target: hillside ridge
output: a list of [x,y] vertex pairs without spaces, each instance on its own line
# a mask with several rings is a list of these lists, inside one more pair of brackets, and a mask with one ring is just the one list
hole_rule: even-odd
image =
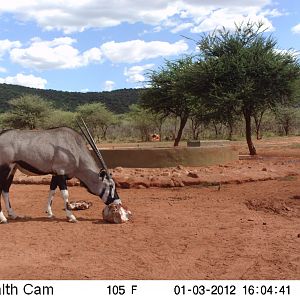
[[73,112],[77,106],[88,103],[99,102],[104,103],[113,113],[123,113],[128,112],[130,104],[138,103],[140,99],[140,91],[143,89],[120,89],[111,91],[93,92],[72,92],[47,89],[39,89],[10,84],[0,83],[0,112],[6,112],[9,108],[8,101],[14,98],[17,98],[25,94],[33,94],[41,97],[48,101],[52,102],[55,108]]

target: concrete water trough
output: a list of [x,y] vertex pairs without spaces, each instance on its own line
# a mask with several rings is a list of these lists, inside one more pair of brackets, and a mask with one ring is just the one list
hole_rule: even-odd
[[130,168],[151,168],[174,167],[179,165],[195,167],[198,166],[205,166],[219,164],[224,164],[238,160],[238,150],[233,146],[224,144],[218,145],[209,144],[199,147],[127,147],[108,149],[101,149],[101,152],[106,163],[109,168],[121,167]]

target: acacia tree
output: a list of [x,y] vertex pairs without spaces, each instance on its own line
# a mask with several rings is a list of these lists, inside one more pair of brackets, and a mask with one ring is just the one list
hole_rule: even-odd
[[106,140],[108,128],[117,123],[116,116],[110,111],[106,107],[103,103],[98,102],[96,103],[90,103],[82,105],[77,107],[77,114],[83,118],[91,130],[93,134],[97,140],[103,139]]
[[202,129],[207,126],[212,121],[214,121],[214,115],[213,115],[208,107],[202,102],[200,97],[195,97],[194,99],[194,103],[192,112],[190,118],[190,127],[192,135],[193,140],[198,140]]
[[194,62],[192,57],[187,57],[173,61],[166,61],[165,65],[157,71],[152,71],[149,75],[148,73],[150,87],[142,92],[141,99],[142,97],[142,106],[156,113],[160,113],[164,117],[171,116],[179,118],[180,122],[176,137],[175,136],[174,146],[178,146],[185,126],[189,117],[192,113],[195,100],[195,96],[192,96],[189,90],[190,70]]
[[157,118],[156,114],[153,113],[148,110],[143,108],[139,105],[135,104],[133,104],[129,106],[130,111],[126,114],[127,118],[135,129],[139,131],[141,140],[144,141],[149,141],[150,139],[150,135],[156,131],[157,127]]
[[[256,152],[251,135],[251,119],[257,112],[274,107],[279,103],[285,104],[292,99],[293,91],[293,82],[299,77],[300,71],[298,62],[293,54],[288,52],[280,52],[276,51],[276,42],[273,37],[265,35],[263,31],[263,23],[253,23],[249,22],[247,24],[236,25],[235,31],[229,31],[224,28],[205,36],[199,41],[198,45],[201,52],[201,58],[205,63],[205,67],[209,80],[207,82],[209,91],[207,95],[206,100],[209,106],[216,111],[224,114],[229,109],[236,114],[242,114],[245,120],[246,132],[246,138],[250,154],[255,156]],[[197,82],[198,76],[195,76],[193,90],[198,95]]]
[[5,127],[9,127],[21,129],[34,129],[42,127],[46,121],[49,115],[52,111],[52,105],[39,96],[35,95],[27,94],[17,98],[13,99],[8,102],[10,106],[10,110],[2,116],[2,123]]
[[53,110],[51,112],[46,120],[43,125],[44,128],[58,127],[65,126],[72,128],[76,128],[76,124],[75,119],[76,114],[74,112],[59,110]]
[[296,123],[297,125],[298,113],[297,108],[295,107],[278,106],[274,111],[275,116],[277,123],[279,126],[279,127],[283,129],[285,135],[288,136],[290,133],[292,128]]

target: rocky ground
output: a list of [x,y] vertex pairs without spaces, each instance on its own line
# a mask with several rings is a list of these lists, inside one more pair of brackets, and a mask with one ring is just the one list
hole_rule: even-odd
[[[196,185],[220,185],[234,183],[240,184],[246,182],[272,180],[285,177],[299,175],[300,173],[300,158],[259,157],[252,158],[248,156],[241,156],[239,161],[223,165],[202,167],[187,167],[179,166],[171,168],[151,168],[147,169],[139,168],[126,168],[118,167],[111,170],[114,178],[118,187],[125,188],[140,188],[159,187],[163,188],[172,187],[180,187]],[[52,176],[30,176],[17,172],[14,182],[24,184],[48,184]],[[75,179],[69,180],[69,185],[73,186],[79,185],[79,181]]]

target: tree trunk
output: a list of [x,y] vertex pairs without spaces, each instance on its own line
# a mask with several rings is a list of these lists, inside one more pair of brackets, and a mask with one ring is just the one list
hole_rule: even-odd
[[161,117],[159,120],[159,141],[162,141],[163,139],[163,125],[166,119],[166,117]]
[[196,140],[196,129],[197,131],[196,126],[196,122],[192,117],[191,121],[192,135],[193,139]]
[[178,146],[182,136],[183,130],[186,124],[188,119],[187,117],[182,117],[184,118],[180,118],[180,124],[178,132],[174,142],[174,147]]
[[102,139],[105,140],[106,140],[108,128],[107,126],[103,127],[102,128]]
[[259,129],[260,128],[256,127],[256,140],[260,140],[261,138],[259,133]]
[[292,123],[292,118],[287,116],[285,120],[284,124],[283,128],[284,126],[285,135],[287,136],[289,135]]
[[175,117],[175,119],[173,120],[175,120],[174,124],[173,139],[175,140],[176,139],[177,125],[177,117]]
[[213,124],[215,131],[215,137],[217,140],[218,136],[218,130],[217,126],[215,122],[213,122]]
[[196,129],[195,126],[195,122],[193,118],[191,118],[191,122],[192,136],[195,141],[195,133]]
[[191,117],[191,122],[192,134],[193,140],[198,140],[200,132],[200,128],[201,124],[202,123],[198,122],[192,118]]
[[283,126],[285,133],[285,135],[288,136],[289,134],[289,127],[290,127],[288,123],[287,123]]
[[195,133],[194,138],[196,140],[200,139],[199,138],[200,132],[199,126]]
[[228,122],[229,131],[228,135],[228,139],[231,140],[232,140],[233,130],[233,126],[232,122]]
[[265,111],[262,111],[259,116],[256,114],[255,113],[254,118],[256,129],[256,139],[258,140],[262,139],[261,127],[262,119],[263,116]]
[[250,156],[251,155],[257,155],[256,150],[252,141],[251,132],[251,116],[250,114],[246,112],[244,115],[246,126],[246,138],[248,146]]

